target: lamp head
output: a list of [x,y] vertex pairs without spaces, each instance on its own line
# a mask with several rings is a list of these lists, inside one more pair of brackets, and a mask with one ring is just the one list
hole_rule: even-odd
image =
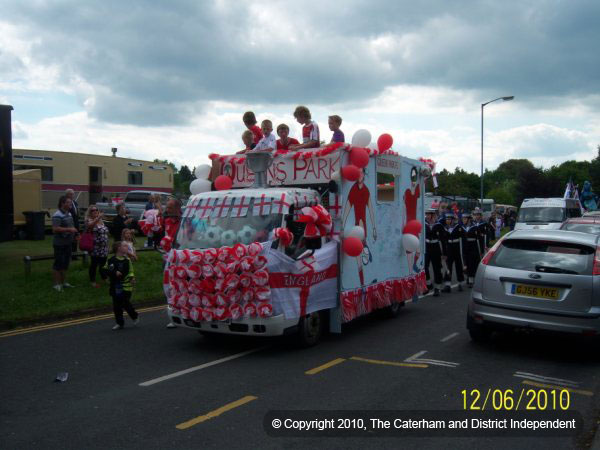
[[507,97],[502,97],[502,100],[505,101],[510,101],[514,99],[514,96],[505,96]]

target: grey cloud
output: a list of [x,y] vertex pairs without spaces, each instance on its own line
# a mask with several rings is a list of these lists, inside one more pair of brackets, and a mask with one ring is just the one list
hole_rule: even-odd
[[[555,105],[572,96],[584,100],[600,90],[600,64],[596,49],[600,32],[593,18],[600,16],[600,3],[592,1],[563,2],[547,1],[513,2],[431,1],[427,2],[354,0],[332,5],[327,2],[221,2],[215,3],[188,1],[158,2],[79,2],[64,0],[60,2],[18,2],[6,8],[9,20],[22,22],[24,36],[37,35],[41,41],[33,48],[36,60],[49,64],[61,61],[65,84],[75,77],[82,78],[94,88],[97,98],[89,113],[108,122],[154,125],[181,123],[202,108],[204,102],[214,100],[254,103],[294,103],[325,104],[368,99],[394,84],[417,84],[479,91],[482,97],[514,94],[522,102],[539,102],[551,96]],[[289,17],[293,26],[281,35],[271,29],[255,30],[261,39],[254,45],[248,38],[257,25],[252,23],[251,5],[273,16],[274,23],[281,14]],[[385,41],[379,47],[373,44],[374,38]]]
[[504,145],[513,149],[513,154],[517,154],[521,157],[543,157],[552,158],[556,157],[569,158],[574,158],[575,154],[586,152],[590,147],[587,137],[584,133],[578,131],[574,131],[544,124],[518,128],[507,131],[500,134],[500,140]]

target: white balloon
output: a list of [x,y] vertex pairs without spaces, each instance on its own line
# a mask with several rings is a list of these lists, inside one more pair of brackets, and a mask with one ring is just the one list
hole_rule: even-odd
[[346,237],[355,237],[362,241],[364,240],[365,236],[364,228],[360,226],[353,226],[349,231],[344,233],[345,238]]
[[362,147],[367,147],[371,141],[371,135],[369,131],[365,129],[358,129],[354,134],[351,142],[353,146]]
[[211,166],[206,164],[204,164],[196,167],[194,173],[197,179],[201,179],[204,180],[208,179],[211,170]]
[[196,179],[191,182],[191,183],[189,188],[192,195],[195,195],[200,193],[207,192],[211,190],[211,182],[207,180],[203,179]]
[[331,180],[340,182],[339,181],[341,180],[341,174],[339,170],[337,170],[331,173]]
[[402,244],[404,248],[407,252],[415,252],[419,247],[420,241],[415,235],[407,233],[402,235]]

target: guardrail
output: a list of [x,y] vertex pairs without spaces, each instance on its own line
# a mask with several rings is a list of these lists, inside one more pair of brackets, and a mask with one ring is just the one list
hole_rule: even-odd
[[[28,277],[31,273],[31,263],[36,261],[53,260],[55,255],[38,255],[36,256],[24,256],[23,258],[25,269],[25,276]],[[82,251],[80,252],[76,252],[72,253],[72,256],[82,256],[82,265],[87,268],[88,262],[88,257],[89,255],[87,251]]]

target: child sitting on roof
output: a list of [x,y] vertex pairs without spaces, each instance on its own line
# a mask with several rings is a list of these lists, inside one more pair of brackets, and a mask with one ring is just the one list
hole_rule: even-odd
[[304,106],[297,106],[294,112],[294,116],[298,122],[303,125],[302,132],[303,143],[301,144],[290,146],[290,150],[298,150],[308,148],[316,148],[320,146],[320,139],[319,128],[316,122],[311,121],[311,114],[308,108]]
[[329,128],[333,133],[330,143],[334,143],[338,142],[343,143],[345,142],[345,138],[344,134],[340,129],[342,121],[341,117],[337,115],[329,116],[328,121]]
[[277,139],[276,143],[277,145],[277,150],[289,150],[290,145],[298,145],[299,141],[294,138],[289,138],[289,129],[288,125],[282,123],[282,124],[278,125],[277,129],[277,133],[280,139]]
[[263,137],[254,148],[253,151],[269,151],[273,152],[277,148],[276,139],[274,134],[272,134],[272,122],[269,120],[263,120],[261,124],[261,128],[264,135]]
[[242,140],[245,146],[245,148],[237,152],[237,154],[243,154],[248,152],[253,149],[257,145],[253,142],[254,136],[251,130],[245,130],[242,134]]
[[251,111],[246,111],[243,116],[243,121],[245,125],[253,134],[253,140],[254,144],[258,144],[259,140],[263,138],[263,134],[260,128],[256,125],[257,121],[255,114]]

